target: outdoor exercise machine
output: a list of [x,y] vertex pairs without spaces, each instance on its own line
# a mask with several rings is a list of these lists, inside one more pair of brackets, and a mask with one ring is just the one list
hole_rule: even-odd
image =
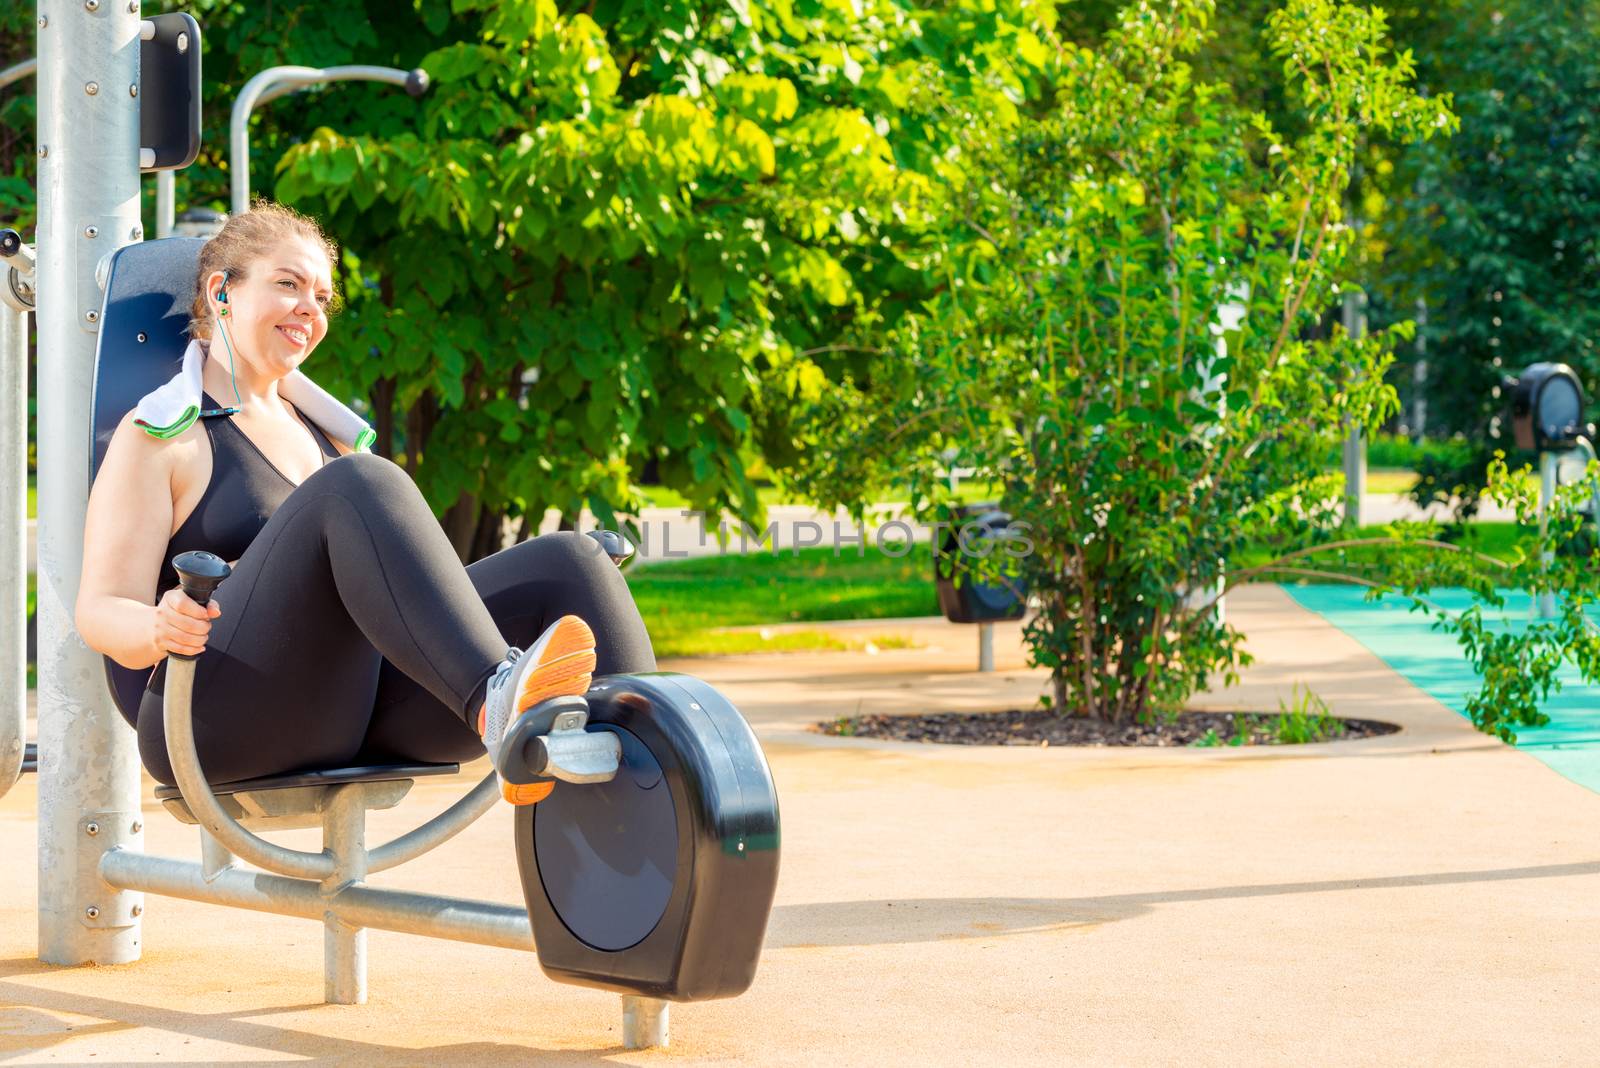
[[1027,606],[1027,590],[1018,576],[1001,576],[995,581],[978,573],[978,567],[971,563],[971,559],[1005,553],[1005,545],[1012,536],[1012,518],[992,504],[974,504],[953,508],[949,532],[936,548],[933,558],[937,599],[942,613],[951,622],[977,625],[979,637],[979,672],[994,671],[993,632],[996,621],[1014,621],[1025,617]]
[[[1505,378],[1500,385],[1506,399],[1513,440],[1518,449],[1538,452],[1540,467],[1540,489],[1538,513],[1541,536],[1546,532],[1549,513],[1560,485],[1583,478],[1590,462],[1596,459],[1594,424],[1584,421],[1585,400],[1576,372],[1564,363],[1539,362],[1528,366],[1519,376]],[[1541,618],[1553,618],[1557,612],[1554,595],[1546,593],[1539,596],[1534,612]],[[1600,519],[1600,485],[1595,485],[1588,511],[1590,525]],[[1544,563],[1550,563],[1550,553],[1545,554]]]
[[[152,97],[135,42],[152,32],[126,4],[51,5],[39,15],[39,229],[36,256],[15,232],[0,232],[6,311],[0,322],[0,386],[17,405],[0,434],[0,558],[5,606],[20,624],[24,575],[26,305],[37,303],[40,348],[38,393],[39,953],[47,964],[124,963],[138,959],[145,892],[322,921],[326,1001],[357,1004],[365,999],[366,928],[378,928],[535,952],[552,978],[622,993],[626,1045],[666,1045],[668,1003],[737,995],[752,981],[776,884],[780,827],[770,771],[752,731],[726,698],[698,679],[668,673],[600,677],[586,696],[561,698],[539,705],[510,739],[512,775],[570,784],[515,816],[515,850],[526,901],[515,906],[375,888],[366,878],[421,856],[467,827],[497,801],[493,775],[423,826],[380,846],[366,846],[364,813],[397,805],[419,776],[454,773],[455,764],[323,769],[243,783],[209,785],[195,751],[191,717],[193,661],[169,658],[164,711],[176,786],[156,792],[168,813],[201,829],[199,863],[145,855],[135,738],[116,712],[101,660],[72,629],[87,493],[115,425],[143,394],[171,376],[180,361],[201,241],[190,237],[144,242],[138,216],[140,165],[156,163],[141,142],[138,100]],[[9,638],[0,657],[13,682],[0,733],[0,793],[20,772],[22,661]],[[208,554],[191,552],[174,561],[186,591],[202,602],[226,575],[226,565]],[[320,825],[324,847],[317,852],[285,848],[260,834]],[[198,71],[199,33],[193,28],[184,52]],[[627,547],[604,534],[597,539],[615,560]]]

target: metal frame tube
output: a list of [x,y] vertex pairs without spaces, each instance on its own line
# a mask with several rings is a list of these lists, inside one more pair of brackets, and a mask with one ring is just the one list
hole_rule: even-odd
[[[167,750],[174,777],[184,799],[201,828],[213,836],[219,847],[261,868],[292,877],[323,880],[333,876],[341,859],[326,848],[318,854],[286,848],[267,841],[242,826],[221,806],[209,786],[199,760],[193,734],[192,707],[194,661],[173,655],[169,660],[163,704]],[[490,773],[471,792],[428,822],[369,853],[363,848],[363,873],[383,871],[421,855],[458,834],[493,806],[498,797],[494,774]]]
[[[0,293],[0,398],[5,398],[6,414],[0,421],[0,609],[12,623],[0,632],[0,680],[9,680],[0,699],[0,796],[4,796],[22,774],[26,733],[26,625],[27,547],[26,529],[28,412],[27,405],[29,311],[12,304],[9,284]],[[9,275],[12,269],[5,267],[0,272]]]
[[531,952],[535,948],[527,908],[351,884],[329,895],[318,882],[240,869],[224,870],[208,880],[200,865],[170,858],[147,855],[122,848],[106,852],[100,863],[100,875],[110,886],[202,902],[325,922],[330,915],[350,926],[378,929]]
[[107,254],[139,238],[139,122],[137,101],[127,90],[138,82],[140,17],[125,4],[63,4],[40,1],[37,12],[49,21],[38,29],[38,398],[38,618],[39,792],[38,907],[40,960],[54,964],[123,963],[139,958],[138,895],[114,892],[97,878],[99,857],[107,848],[137,844],[142,829],[138,799],[139,767],[133,735],[111,705],[100,656],[86,646],[72,625],[81,570],[91,439],[84,415],[92,409],[94,351],[103,300],[95,281],[95,266]]
[[231,203],[234,214],[248,212],[250,199],[248,125],[251,112],[257,105],[313,85],[342,80],[376,81],[405,87],[411,72],[387,67],[363,65],[346,65],[327,68],[284,66],[269,68],[252,77],[241,90],[233,107],[230,120],[230,145]]
[[156,176],[157,186],[156,217],[155,231],[158,239],[171,236],[175,222],[175,172],[171,170],[158,171]]
[[166,746],[174,777],[184,799],[199,825],[227,850],[248,862],[286,875],[321,881],[335,874],[335,859],[325,851],[317,854],[286,848],[261,839],[238,824],[221,806],[209,787],[200,764],[194,738],[191,705],[195,663],[192,659],[171,654],[168,658],[164,703]]
[[9,67],[0,70],[0,89],[13,83],[36,73],[39,61],[35,58],[23,61]]
[[499,801],[500,793],[495,774],[491,772],[471,791],[438,816],[412,831],[370,851],[367,860],[367,872],[374,873],[385,871],[424,854],[463,831]]

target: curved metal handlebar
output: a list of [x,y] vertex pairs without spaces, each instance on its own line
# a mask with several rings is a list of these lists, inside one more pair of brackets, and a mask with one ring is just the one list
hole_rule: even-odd
[[402,87],[414,98],[420,98],[430,86],[430,76],[421,67],[410,70],[367,65],[346,65],[326,68],[298,66],[279,66],[266,69],[253,76],[243,87],[233,106],[230,121],[231,204],[234,215],[249,211],[249,165],[248,126],[250,115],[255,106],[314,85],[341,80],[378,81]]
[[[335,858],[326,850],[314,853],[278,846],[245,829],[221,806],[205,778],[193,734],[192,701],[195,661],[191,657],[169,654],[163,708],[167,753],[177,785],[193,816],[217,842],[247,862],[273,873],[322,881],[335,873]],[[493,806],[499,794],[493,771],[464,797],[419,827],[369,852],[367,872],[384,871],[426,853],[462,831]],[[202,603],[209,599],[210,589],[227,574],[227,565],[208,554],[184,553],[173,562],[190,557],[188,568],[180,567],[186,592]],[[204,577],[203,588],[194,590],[194,562],[209,556],[216,570]]]

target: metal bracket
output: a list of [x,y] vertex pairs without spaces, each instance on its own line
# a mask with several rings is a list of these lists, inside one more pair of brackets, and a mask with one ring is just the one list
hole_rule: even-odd
[[141,812],[92,812],[80,820],[77,829],[78,871],[96,875],[78,880],[83,900],[77,902],[80,922],[89,928],[118,928],[136,926],[143,911],[144,897],[142,893],[115,889],[98,876],[101,857],[111,849],[119,848],[138,853],[143,849],[143,817]]
[[0,229],[0,266],[4,266],[7,283],[5,293],[0,293],[0,300],[19,312],[31,311],[35,305],[36,251],[26,243],[15,229]]

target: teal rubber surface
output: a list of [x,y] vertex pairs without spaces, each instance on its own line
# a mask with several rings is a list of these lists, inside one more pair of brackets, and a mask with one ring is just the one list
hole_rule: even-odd
[[[1369,603],[1362,588],[1332,585],[1285,586],[1285,590],[1299,605],[1315,612],[1368,649],[1408,680],[1446,706],[1465,716],[1466,698],[1479,687],[1477,677],[1455,637],[1433,630],[1429,616],[1408,610],[1410,602],[1393,594]],[[1569,666],[1557,673],[1563,687],[1550,695],[1542,709],[1552,720],[1545,728],[1517,728],[1517,748],[1540,760],[1561,775],[1593,791],[1600,792],[1600,687],[1584,683],[1576,669]],[[1523,593],[1508,593],[1504,626],[1524,628],[1530,618],[1531,598]],[[1462,611],[1473,603],[1467,590],[1433,590],[1429,600],[1449,611]]]

